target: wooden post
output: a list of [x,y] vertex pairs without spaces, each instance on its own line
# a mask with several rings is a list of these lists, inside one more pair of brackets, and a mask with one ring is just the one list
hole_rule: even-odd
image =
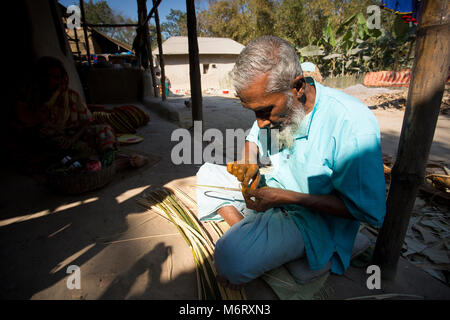
[[152,83],[155,98],[157,95],[157,91],[156,78],[153,64],[153,60],[150,40],[149,39],[149,30],[148,23],[143,24],[145,20],[147,12],[146,1],[147,0],[137,0],[138,10],[138,22],[140,26],[142,26],[143,30],[141,34],[141,35],[146,38],[144,40],[146,44],[149,56],[149,60]]
[[397,265],[410,217],[418,190],[424,179],[425,168],[428,158],[438,117],[450,61],[450,45],[448,0],[423,0],[422,5],[416,43],[416,52],[400,139],[396,162],[392,170],[389,194],[387,200],[387,211],[384,223],[379,234],[373,256],[372,263],[380,267],[382,277],[387,280],[395,280]]
[[85,40],[88,65],[89,66],[91,66],[90,53],[89,42],[87,28],[85,16],[84,4],[84,0],[80,0],[81,19],[82,19],[83,28]]
[[[159,60],[161,72],[161,96],[163,101],[166,100],[165,79],[164,61],[163,54],[162,43],[162,39],[160,25],[159,17],[157,7],[154,12],[155,16],[155,22],[157,34],[157,39],[159,51]],[[156,0],[153,0],[153,4],[155,8],[156,6]]]
[[188,41],[189,47],[189,54],[190,76],[191,97],[192,103],[192,115],[193,121],[202,121],[202,102],[201,79],[200,69],[199,62],[199,54],[197,36],[197,24],[196,17],[194,0],[186,0],[187,16]]
[[[75,28],[77,27],[73,28],[75,41],[77,50],[80,60],[81,60],[81,52],[79,44],[79,41],[77,33],[77,28]],[[81,61],[80,62],[81,64]]]
[[146,18],[144,22],[144,24],[147,24],[149,20],[152,16],[161,2],[161,0],[157,0],[153,2],[153,6]]
[[153,57],[151,47],[151,38],[149,33],[148,32],[146,36],[149,50],[149,52],[150,68],[152,80],[152,83],[154,91],[154,96],[157,97],[158,97],[158,91],[157,93],[158,88],[156,82],[156,77],[155,73]]

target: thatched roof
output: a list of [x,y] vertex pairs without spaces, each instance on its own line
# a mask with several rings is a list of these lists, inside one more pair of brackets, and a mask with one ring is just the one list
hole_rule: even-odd
[[[110,37],[103,33],[95,29],[88,27],[89,47],[91,54],[112,53],[127,51],[132,51],[132,47],[127,44]],[[82,55],[87,54],[85,44],[84,33],[82,29],[78,29],[76,32],[77,37],[79,41],[79,47]],[[75,39],[75,29],[66,29],[66,33],[71,39]],[[75,41],[69,41],[72,52],[77,52],[77,47]]]
[[[89,44],[89,49],[91,54],[113,53],[127,51],[132,51],[132,46],[126,43],[120,41],[116,39],[110,37],[104,33],[94,28],[88,27],[87,29]],[[69,40],[70,47],[73,53],[78,52],[77,46],[75,41],[70,41],[70,39],[78,39],[78,43],[80,52],[83,55],[87,54],[84,33],[82,28],[76,30],[74,29],[67,29],[65,30]],[[61,13],[62,21],[64,26],[66,24],[67,14],[67,9],[65,6],[58,2],[58,7]]]

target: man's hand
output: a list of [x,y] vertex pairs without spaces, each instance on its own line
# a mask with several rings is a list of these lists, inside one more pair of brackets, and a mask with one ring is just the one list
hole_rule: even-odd
[[242,190],[244,194],[249,186],[250,181],[253,181],[250,187],[252,189],[256,189],[259,184],[261,178],[259,171],[259,167],[257,163],[258,153],[258,148],[256,144],[247,140],[242,151],[242,159],[238,161],[227,163],[227,171],[231,174],[237,177],[237,178],[242,184]]
[[276,206],[281,205],[285,203],[285,196],[286,190],[277,188],[264,187],[257,189],[249,189],[244,193],[243,193],[247,208],[254,210],[258,212],[263,212],[267,210]]
[[242,182],[242,189],[243,193],[245,193],[251,180],[253,180],[250,189],[256,189],[260,181],[261,177],[259,171],[259,167],[257,164],[243,163],[239,161],[234,161],[236,162],[227,163],[227,171],[233,175],[236,176],[239,181]]

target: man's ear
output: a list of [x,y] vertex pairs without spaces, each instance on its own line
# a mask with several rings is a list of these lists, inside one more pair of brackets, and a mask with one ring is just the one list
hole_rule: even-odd
[[293,94],[301,96],[304,92],[306,82],[303,76],[304,75],[300,75],[293,79],[292,84],[292,88]]

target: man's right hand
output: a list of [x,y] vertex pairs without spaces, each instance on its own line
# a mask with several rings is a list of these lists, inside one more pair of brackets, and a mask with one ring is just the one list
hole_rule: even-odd
[[237,178],[242,184],[242,192],[246,194],[246,191],[249,186],[250,181],[252,181],[251,186],[250,184],[250,189],[256,189],[260,181],[261,177],[259,172],[259,168],[258,164],[247,163],[240,161],[233,162],[227,163],[227,171],[231,174],[237,177]]

